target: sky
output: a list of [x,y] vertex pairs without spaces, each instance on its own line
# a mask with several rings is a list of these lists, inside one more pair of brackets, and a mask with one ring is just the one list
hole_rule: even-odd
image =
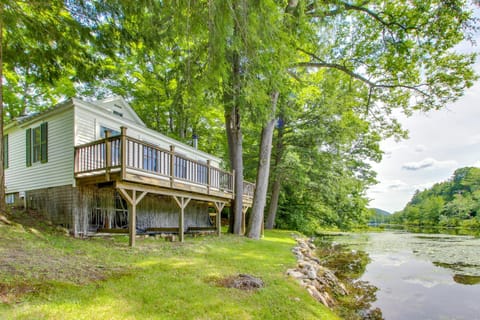
[[[480,167],[480,81],[477,81],[474,86],[466,90],[464,96],[455,102],[438,111],[415,113],[412,117],[398,116],[400,121],[405,129],[409,130],[409,139],[397,142],[392,139],[385,140],[381,144],[381,148],[385,152],[382,161],[373,165],[373,169],[377,172],[377,180],[379,184],[371,187],[367,192],[367,196],[370,200],[370,207],[379,208],[392,213],[403,209],[416,190],[422,190],[429,187],[438,182],[442,182],[451,178],[455,169],[468,166]],[[464,43],[456,49],[462,52],[480,52],[480,31],[474,36],[478,45],[474,46],[470,43]],[[474,67],[477,73],[480,74],[480,60],[478,56]],[[480,18],[480,8],[475,8],[475,16]]]

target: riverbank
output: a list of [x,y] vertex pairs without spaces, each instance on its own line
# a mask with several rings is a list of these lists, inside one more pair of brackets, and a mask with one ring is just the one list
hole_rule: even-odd
[[[6,216],[11,225],[0,221],[0,319],[135,319],[139,318],[180,319],[339,319],[336,315],[327,308],[313,299],[295,280],[285,274],[286,270],[297,265],[292,250],[296,243],[289,231],[267,231],[264,239],[257,241],[242,237],[228,235],[187,238],[185,243],[169,242],[152,238],[138,239],[136,249],[128,248],[128,239],[122,235],[108,238],[73,239],[65,234],[64,230],[55,228],[34,217],[17,212],[14,217]],[[261,279],[265,285],[262,289],[244,290],[226,287],[231,279],[239,274],[249,274]]]
[[312,297],[334,311],[344,319],[355,320],[383,320],[381,311],[377,308],[373,308],[371,304],[375,299],[375,293],[377,288],[364,281],[357,280],[362,275],[369,260],[368,255],[359,251],[353,251],[341,246],[335,245],[329,241],[315,240],[294,236],[298,245],[292,250],[297,259],[297,267],[287,270],[287,274],[296,279],[302,287],[306,289]]

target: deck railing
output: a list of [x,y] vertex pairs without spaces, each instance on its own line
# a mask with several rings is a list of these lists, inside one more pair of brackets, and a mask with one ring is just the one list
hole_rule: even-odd
[[[155,145],[123,134],[119,136],[109,137],[86,144],[75,147],[75,177],[88,177],[88,176],[117,174],[124,179],[126,171],[155,178],[204,187],[207,193],[211,190],[216,190],[231,194],[234,194],[234,177],[232,173],[210,165],[210,161],[203,162],[194,160],[175,152],[175,147],[171,146],[170,151]],[[251,200],[253,196],[255,185],[244,181],[244,198]],[[121,149],[125,146],[125,152]]]
[[255,184],[250,182],[244,181],[243,186],[243,197],[250,200],[253,200],[255,189]]

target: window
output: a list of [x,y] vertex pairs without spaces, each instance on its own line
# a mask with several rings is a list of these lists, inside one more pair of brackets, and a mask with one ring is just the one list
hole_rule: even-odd
[[41,133],[40,126],[36,128],[32,129],[32,162],[36,162],[40,161],[41,157]]
[[114,110],[113,113],[113,114],[118,116],[123,117],[123,114],[119,112]]
[[108,128],[104,126],[100,126],[100,138],[105,138],[105,131],[109,132],[110,136],[116,136],[120,135],[120,132],[116,130]]
[[6,204],[14,204],[15,202],[15,194],[11,193],[13,194],[7,194],[5,197]]
[[27,167],[33,165],[31,164],[37,162],[46,163],[48,160],[48,123],[43,123],[39,126],[34,128],[30,128],[26,130],[26,163]]
[[9,159],[8,156],[9,152],[8,147],[9,149],[8,139],[8,135],[4,135],[3,145],[4,159],[4,167],[5,169],[8,168],[9,163]]

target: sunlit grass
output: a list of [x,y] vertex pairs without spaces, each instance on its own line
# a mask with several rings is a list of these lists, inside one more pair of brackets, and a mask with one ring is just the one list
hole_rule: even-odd
[[[9,228],[7,232],[0,231],[0,244],[6,251],[11,240],[15,239],[22,249],[32,253],[38,249],[45,255],[44,259],[51,258],[64,264],[65,272],[79,272],[78,277],[85,277],[89,267],[104,271],[104,279],[96,280],[75,281],[68,277],[56,281],[54,275],[47,273],[43,279],[24,272],[23,282],[31,283],[35,291],[19,297],[16,303],[0,304],[0,319],[337,319],[332,313],[309,296],[307,292],[283,273],[296,264],[291,249],[295,243],[289,231],[268,231],[263,239],[258,241],[229,235],[187,238],[185,243],[173,243],[150,239],[138,239],[136,248],[128,248],[126,238],[79,240],[40,231],[33,233],[18,226]],[[248,273],[263,279],[266,286],[258,291],[241,291],[220,286],[218,280],[238,273]],[[0,280],[12,284],[19,280],[17,276],[6,274]],[[62,267],[53,263],[52,268],[58,272]],[[78,270],[74,267],[82,264],[86,267]]]

